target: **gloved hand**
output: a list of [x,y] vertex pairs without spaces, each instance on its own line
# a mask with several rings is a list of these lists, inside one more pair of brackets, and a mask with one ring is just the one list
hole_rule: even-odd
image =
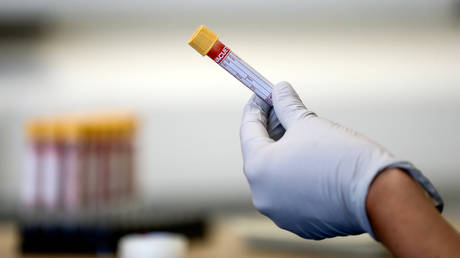
[[244,161],[244,171],[251,188],[253,204],[259,211],[270,218],[280,227],[305,238],[320,239],[342,235],[350,235],[368,232],[373,233],[366,213],[365,202],[369,186],[376,175],[386,168],[395,167],[403,169],[422,185],[439,209],[442,209],[442,201],[430,182],[410,163],[399,160],[378,144],[353,131],[318,116],[306,108],[293,88],[285,81],[273,87],[273,104],[275,113],[284,128],[271,128],[268,121],[276,120],[269,106],[254,95],[245,107],[240,131],[242,152]]

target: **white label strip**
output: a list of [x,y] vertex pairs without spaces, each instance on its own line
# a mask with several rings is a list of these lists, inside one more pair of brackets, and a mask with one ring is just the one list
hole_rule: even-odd
[[273,85],[266,79],[260,74],[252,68],[235,54],[231,50],[219,64],[221,66],[250,89],[257,95],[270,105],[272,105],[272,91]]

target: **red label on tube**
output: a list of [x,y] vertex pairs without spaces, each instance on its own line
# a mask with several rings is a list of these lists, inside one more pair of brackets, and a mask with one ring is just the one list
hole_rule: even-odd
[[225,46],[222,42],[218,41],[217,41],[207,55],[217,63],[219,63],[227,56],[230,51],[230,49]]

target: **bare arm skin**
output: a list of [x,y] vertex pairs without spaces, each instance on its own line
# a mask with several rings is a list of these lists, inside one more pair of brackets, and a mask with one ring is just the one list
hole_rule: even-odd
[[397,169],[389,169],[380,173],[371,184],[366,201],[366,209],[374,232],[377,239],[381,242],[397,257],[460,257],[460,235],[441,215],[435,208],[431,201],[425,194],[421,188],[411,177],[401,170]]

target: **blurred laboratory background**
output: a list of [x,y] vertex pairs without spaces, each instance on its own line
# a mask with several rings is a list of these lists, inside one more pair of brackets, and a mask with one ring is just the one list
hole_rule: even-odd
[[386,252],[367,235],[316,242],[300,239],[277,228],[254,210],[242,168],[239,141],[239,127],[242,108],[252,93],[209,58],[201,56],[186,43],[201,23],[219,34],[222,41],[273,83],[286,80],[296,88],[306,105],[320,115],[352,128],[379,142],[398,156],[410,160],[429,177],[445,199],[445,214],[452,223],[460,222],[460,65],[460,0],[316,1],[277,1],[273,0],[199,1],[172,0],[96,1],[12,1],[0,1],[0,218],[0,257],[17,257],[30,253],[104,253],[115,255],[122,237],[128,234],[163,231],[179,234],[185,257],[278,257],[387,256]]

